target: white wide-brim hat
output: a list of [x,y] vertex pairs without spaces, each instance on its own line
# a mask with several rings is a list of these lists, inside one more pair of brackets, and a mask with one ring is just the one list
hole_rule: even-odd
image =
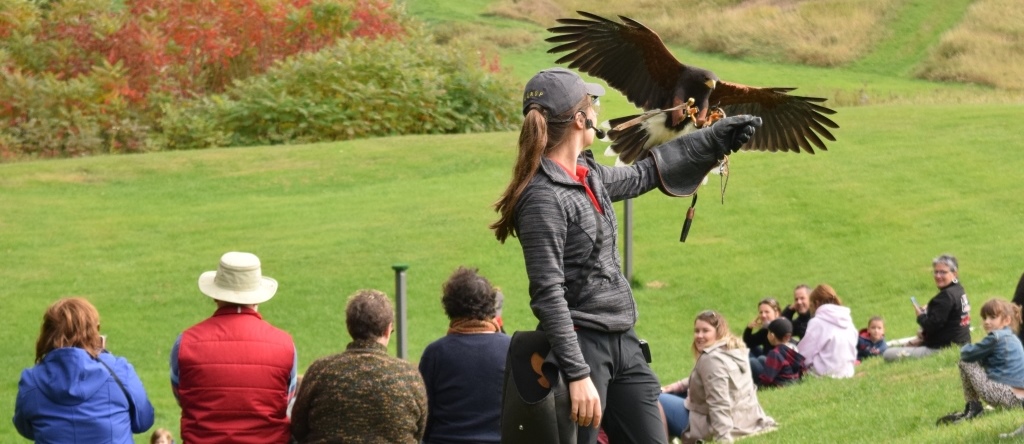
[[214,299],[231,303],[245,305],[262,303],[272,298],[276,292],[278,285],[277,281],[271,278],[262,276],[260,260],[254,254],[242,252],[228,252],[222,256],[217,270],[205,272],[198,278],[198,285],[201,292]]

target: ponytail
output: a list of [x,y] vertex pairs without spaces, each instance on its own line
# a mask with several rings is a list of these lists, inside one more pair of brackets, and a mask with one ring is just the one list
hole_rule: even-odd
[[488,227],[495,231],[497,241],[504,243],[508,236],[516,236],[514,221],[514,208],[524,190],[536,173],[548,142],[548,133],[547,123],[541,108],[536,105],[531,105],[526,115],[520,134],[518,144],[518,153],[512,174],[512,178],[502,195],[494,205],[495,211],[500,214],[500,218]]
[[500,215],[498,220],[489,225],[499,242],[504,243],[509,236],[516,237],[514,209],[524,191],[535,175],[540,166],[542,157],[567,136],[569,124],[580,108],[584,108],[590,104],[590,96],[585,96],[579,104],[554,120],[550,120],[544,108],[537,104],[529,105],[519,137],[517,158],[513,170],[511,180],[499,199],[494,205],[495,210]]

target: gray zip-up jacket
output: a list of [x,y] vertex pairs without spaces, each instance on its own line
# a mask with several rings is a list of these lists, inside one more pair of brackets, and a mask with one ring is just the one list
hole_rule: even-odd
[[[658,186],[658,176],[653,158],[649,157],[627,167],[609,167],[597,163],[588,149],[577,158],[577,163],[589,169],[588,184],[602,208],[603,215],[596,212],[583,186],[572,178],[554,161],[544,157],[538,171],[517,202],[514,213],[516,232],[524,253],[532,310],[546,334],[560,366],[570,382],[588,377],[590,372],[578,344],[574,326],[606,332],[623,332],[632,328],[637,319],[636,305],[629,285],[621,272],[619,255],[616,243],[617,222],[612,202],[635,197]],[[600,223],[602,241],[597,269],[589,273],[586,264],[597,242],[598,230]]]

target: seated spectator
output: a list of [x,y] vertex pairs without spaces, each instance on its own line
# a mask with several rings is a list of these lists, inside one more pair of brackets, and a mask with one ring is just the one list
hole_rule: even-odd
[[[748,353],[741,341],[729,332],[727,321],[715,311],[708,310],[698,314],[694,326],[694,338],[691,348],[696,358],[695,366],[689,377],[674,384],[664,387],[661,402],[668,420],[670,433],[676,436],[682,430],[682,439],[687,442],[716,440],[730,442],[737,438],[772,431],[777,428],[776,422],[763,411],[758,401],[754,384],[750,376]],[[679,396],[684,390],[686,394],[685,399]],[[677,420],[685,420],[686,424],[680,424]]]
[[812,373],[819,376],[829,376],[837,378],[853,377],[857,351],[857,342],[858,334],[851,317],[849,308],[844,306],[832,287],[826,284],[820,284],[812,291],[809,299],[812,315],[805,336],[799,343],[799,351],[809,362],[809,368]]
[[931,355],[943,348],[954,345],[965,345],[970,343],[970,305],[964,289],[958,280],[958,263],[955,257],[948,255],[941,255],[932,261],[934,282],[940,291],[929,302],[926,307],[915,307],[916,320],[920,327],[919,337],[906,346],[890,347],[882,354],[887,363],[906,358],[918,358]]
[[378,290],[360,290],[349,298],[346,307],[346,327],[353,340],[342,353],[317,359],[306,371],[292,410],[292,432],[294,440],[299,443],[343,442],[390,443],[419,443],[423,436],[427,418],[427,400],[423,381],[415,366],[403,360],[387,355],[387,348],[393,329],[393,308],[386,295]]
[[880,316],[874,316],[869,319],[868,326],[859,332],[857,348],[857,359],[862,361],[870,357],[879,356],[883,354],[887,347],[885,337],[884,319]]
[[758,304],[758,315],[748,324],[743,333],[743,340],[749,350],[751,357],[757,357],[763,356],[773,347],[768,340],[768,324],[780,316],[780,304],[773,298],[769,297],[761,300]]
[[35,366],[24,370],[19,381],[13,420],[13,424],[21,436],[42,443],[76,442],[133,444],[133,433],[143,433],[151,427],[154,421],[154,411],[142,383],[131,364],[124,358],[114,356],[106,350],[105,340],[100,334],[100,319],[97,309],[83,298],[65,298],[55,302],[45,311],[39,337],[36,343]]
[[198,278],[198,290],[216,302],[216,310],[210,317],[190,327],[180,334],[172,346],[169,359],[171,388],[181,408],[180,437],[187,443],[223,443],[242,444],[287,443],[291,437],[287,409],[290,399],[294,396],[298,364],[297,352],[291,335],[263,320],[259,307],[273,298],[278,288],[277,281],[262,274],[262,263],[255,254],[243,252],[229,252],[221,255],[217,270],[203,272]]
[[981,310],[984,328],[988,334],[979,343],[966,345],[961,348],[959,367],[964,396],[966,403],[963,412],[955,412],[939,418],[938,424],[958,423],[976,418],[984,413],[982,400],[993,406],[1011,409],[1020,409],[1024,396],[1024,348],[1013,329],[1021,323],[1021,308],[1009,302],[1001,299],[991,299],[984,304]]
[[150,444],[174,444],[173,436],[167,429],[163,428],[159,428],[154,431],[150,438]]
[[804,356],[797,352],[790,343],[792,335],[792,324],[788,319],[780,317],[772,321],[768,326],[768,338],[773,346],[765,356],[751,359],[752,374],[755,384],[761,387],[779,387],[800,381],[807,369]]
[[419,363],[419,370],[425,383],[428,403],[426,430],[423,439],[423,444],[450,443],[501,443],[500,429],[503,376],[510,340],[508,336],[499,332],[500,327],[496,320],[496,289],[474,269],[459,267],[443,286],[442,305],[450,321],[448,334],[426,346]]
[[793,325],[793,337],[798,340],[803,338],[806,331],[807,325],[811,317],[809,301],[810,288],[805,284],[799,284],[793,291],[794,302],[782,311],[781,316],[790,320]]

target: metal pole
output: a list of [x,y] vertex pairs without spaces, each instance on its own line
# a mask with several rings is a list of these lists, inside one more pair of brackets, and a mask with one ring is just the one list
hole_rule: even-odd
[[396,308],[395,331],[397,335],[397,356],[402,359],[407,359],[407,334],[406,315],[407,311],[406,276],[406,270],[409,268],[407,264],[394,264],[392,267],[395,272],[395,292]]
[[624,260],[623,264],[624,268],[624,274],[627,282],[632,283],[633,277],[633,244],[632,240],[633,234],[633,199],[626,199],[624,202],[624,237],[623,241],[624,247]]

